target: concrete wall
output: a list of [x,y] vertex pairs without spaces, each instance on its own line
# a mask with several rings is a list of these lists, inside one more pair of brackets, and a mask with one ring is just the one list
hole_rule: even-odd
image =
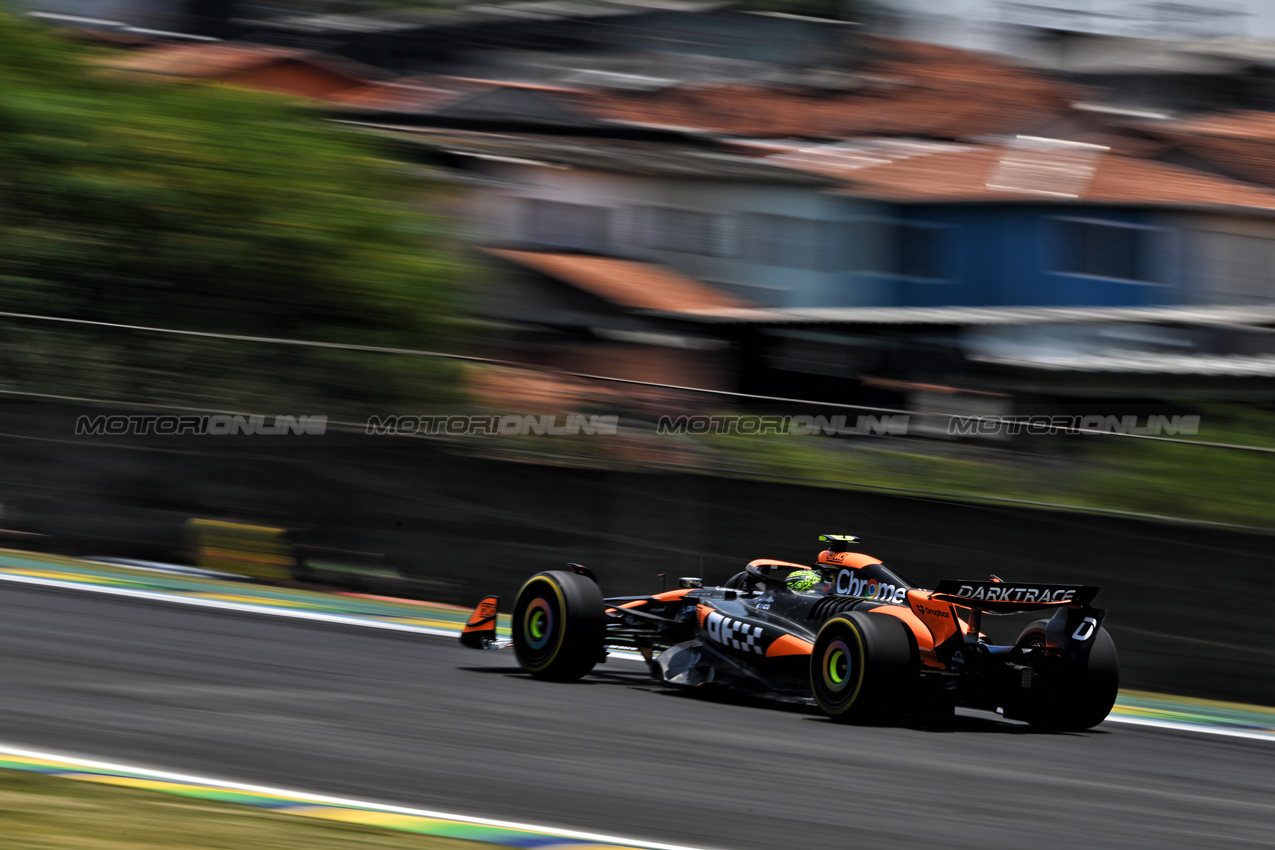
[[[1275,596],[1275,553],[1269,536],[1016,508],[986,506],[685,474],[571,469],[450,454],[419,440],[361,436],[198,438],[74,438],[69,411],[0,406],[0,434],[0,451],[0,499],[5,527],[44,532],[50,548],[69,554],[173,557],[181,522],[193,516],[289,526],[301,541],[372,553],[424,581],[427,594],[441,601],[472,605],[486,592],[500,593],[508,606],[521,580],[534,571],[579,561],[594,568],[608,594],[648,592],[659,588],[658,573],[725,579],[753,557],[810,560],[822,531],[862,534],[865,548],[926,587],[943,578],[983,578],[992,572],[1008,580],[1089,583],[1103,587],[1096,603],[1111,608],[1108,624],[1122,655],[1126,687],[1275,704],[1275,642],[1268,600]],[[993,636],[1010,640],[1028,617],[987,619]]]

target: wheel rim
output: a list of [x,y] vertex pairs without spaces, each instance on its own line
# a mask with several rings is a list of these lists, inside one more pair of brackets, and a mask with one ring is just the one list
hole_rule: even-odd
[[848,658],[843,650],[839,649],[834,651],[828,663],[828,675],[835,687],[842,687],[848,672]]
[[534,651],[542,650],[548,644],[553,633],[553,614],[552,607],[546,599],[538,597],[529,604],[524,613],[522,627],[524,641],[528,648]]
[[821,666],[822,673],[821,677],[824,688],[832,694],[840,694],[846,690],[852,679],[853,668],[851,651],[844,639],[838,638],[829,643],[824,653]]

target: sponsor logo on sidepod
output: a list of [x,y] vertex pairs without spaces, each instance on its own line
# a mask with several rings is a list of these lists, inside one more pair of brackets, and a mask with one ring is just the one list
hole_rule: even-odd
[[874,578],[864,580],[857,577],[849,570],[841,570],[836,577],[835,589],[838,594],[856,596],[894,604],[902,604],[906,596],[906,589],[882,582]]
[[762,626],[752,625],[726,616],[716,612],[709,612],[705,619],[704,626],[710,639],[723,645],[746,652],[751,651],[763,655],[763,647],[757,642],[762,635]]

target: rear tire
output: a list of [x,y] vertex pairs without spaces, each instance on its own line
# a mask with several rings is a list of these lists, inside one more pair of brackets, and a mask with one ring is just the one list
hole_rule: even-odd
[[864,612],[850,611],[836,616],[824,623],[817,636],[811,656],[810,678],[812,691],[820,710],[838,722],[867,723],[900,718],[911,704],[918,680],[918,652],[915,639],[910,630],[900,619],[890,616],[872,616]]
[[[1119,682],[1119,661],[1114,642],[1105,628],[1099,628],[1093,636],[1094,644],[1085,660],[1079,664],[1068,664],[1061,661],[1046,668],[1040,679],[1042,687],[1034,690],[1025,708],[1024,717],[1033,727],[1057,731],[1082,731],[1098,725],[1109,715],[1118,694]],[[1028,626],[1016,641],[1017,647],[1044,646],[1047,620],[1039,620]]]
[[555,681],[575,681],[587,674],[604,656],[605,604],[597,584],[586,577],[562,571],[545,571],[532,576],[521,588],[515,602],[512,619],[513,646],[520,666],[533,677]]

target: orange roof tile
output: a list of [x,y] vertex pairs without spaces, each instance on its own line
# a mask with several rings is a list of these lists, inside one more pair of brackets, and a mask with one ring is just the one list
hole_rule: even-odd
[[1080,95],[1079,90],[986,54],[884,38],[867,39],[875,58],[866,64],[853,89],[840,90],[792,85],[734,84],[680,85],[652,91],[624,91],[439,76],[400,81],[432,88],[474,94],[498,88],[533,91],[559,100],[565,106],[602,120],[694,129],[730,135],[758,137],[838,138],[889,135],[952,139],[1030,131],[1071,112],[1071,102]]
[[1144,160],[1115,156],[1108,156],[1101,159],[1088,192],[1083,195],[1084,199],[1107,202],[1141,202],[1154,204],[1196,206],[1230,206],[1275,209],[1275,192],[1190,169]]
[[398,83],[375,82],[333,93],[325,99],[350,108],[380,112],[421,112],[430,110],[457,97],[457,92],[418,85]]
[[860,77],[864,84],[850,91],[837,91],[791,86],[765,86],[738,84],[675,87],[651,92],[579,92],[576,96],[593,114],[612,120],[692,128],[743,136],[826,138],[895,135],[951,139],[1029,131],[1070,110],[1078,90],[985,54],[891,39],[869,39],[877,58],[868,63]]
[[1173,123],[1168,126],[1175,131],[1231,138],[1241,138],[1258,139],[1269,141],[1275,140],[1275,113],[1255,111],[1237,111],[1225,113],[1215,113]]
[[1107,153],[1098,153],[1087,161],[1060,161],[1061,171],[1055,175],[1057,194],[1051,194],[1048,171],[1027,177],[1021,184],[1005,179],[1004,160],[1016,156],[1012,148],[986,145],[928,144],[916,144],[906,155],[895,154],[891,148],[835,151],[821,158],[818,150],[799,151],[767,158],[777,164],[844,180],[846,193],[902,202],[944,202],[1045,200],[1066,195],[1089,202],[1192,206],[1228,206],[1275,210],[1275,192],[1194,170]]
[[119,58],[111,58],[108,63],[114,68],[180,76],[213,77],[257,67],[281,59],[290,59],[306,56],[306,51],[289,48],[244,45],[225,43],[201,43],[197,44],[167,44]]
[[1275,186],[1275,154],[1271,151],[1275,142],[1275,113],[1243,111],[1208,115],[1177,122],[1149,124],[1141,121],[1136,127],[1148,134],[1237,178],[1268,186]]
[[557,279],[618,305],[632,309],[668,312],[685,312],[698,310],[749,307],[748,302],[719,291],[696,280],[663,267],[630,261],[586,255],[547,253],[499,249],[484,249],[490,254]]
[[104,63],[113,69],[172,76],[221,79],[282,61],[301,61],[348,78],[352,85],[379,79],[385,76],[382,72],[340,57],[301,49],[232,42],[167,44],[120,57],[111,57]]
[[[1069,112],[1077,90],[990,55],[914,42],[876,37],[865,40],[873,57],[856,78],[857,88],[839,91],[813,87],[741,84],[685,85],[647,92],[600,90],[466,78],[429,76],[324,97],[356,108],[428,113],[454,99],[495,89],[527,90],[559,100],[564,107],[604,120],[690,128],[736,136],[818,138],[846,138],[889,135],[947,139],[1029,132]],[[111,61],[112,67],[158,74],[225,78],[280,61],[309,62],[350,78],[353,85],[377,79],[377,72],[336,57],[290,48],[234,43],[166,45]],[[452,98],[428,92],[453,92]]]

